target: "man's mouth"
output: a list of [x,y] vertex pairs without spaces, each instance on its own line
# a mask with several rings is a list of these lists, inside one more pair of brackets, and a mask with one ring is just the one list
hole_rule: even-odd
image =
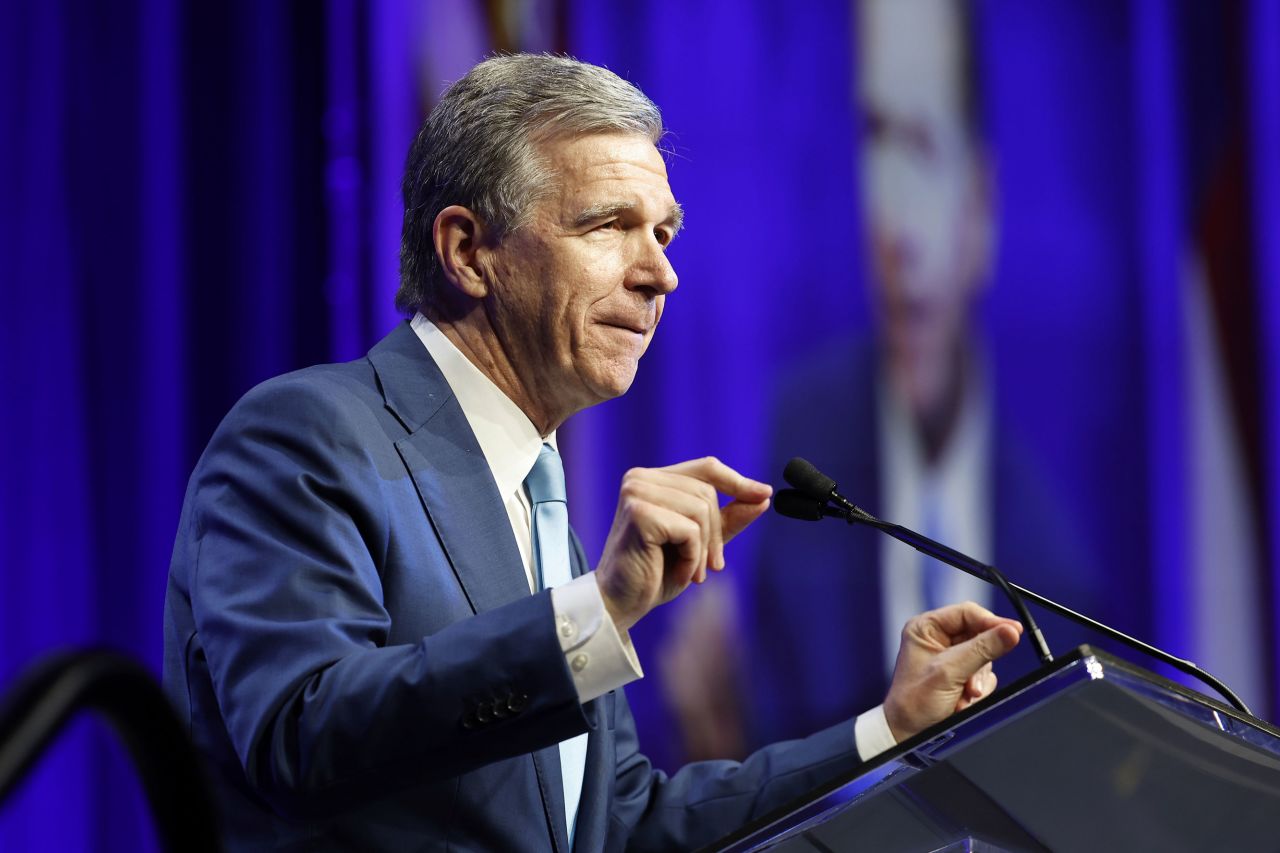
[[650,327],[650,323],[615,319],[602,321],[602,325],[634,333],[642,336],[648,333]]

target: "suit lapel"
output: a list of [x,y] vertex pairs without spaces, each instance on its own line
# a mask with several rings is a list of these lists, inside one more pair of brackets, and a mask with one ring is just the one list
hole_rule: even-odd
[[451,389],[412,328],[406,323],[398,327],[371,351],[369,358],[377,374],[388,409],[401,421],[409,435],[395,443],[458,579],[475,613],[493,609],[530,594],[526,577],[502,499],[497,490],[487,462]]
[[[402,323],[370,351],[368,358],[375,371],[388,410],[400,421],[409,435],[394,443],[414,482],[423,505],[473,611],[482,613],[529,595],[528,583],[503,501],[494,482],[489,466],[457,401],[429,353],[408,323]],[[531,754],[546,818],[558,853],[569,853],[558,747],[552,746]]]
[[395,444],[409,470],[459,582],[476,613],[491,610],[531,594],[506,512],[485,460],[455,399],[450,398],[432,420],[408,438]]

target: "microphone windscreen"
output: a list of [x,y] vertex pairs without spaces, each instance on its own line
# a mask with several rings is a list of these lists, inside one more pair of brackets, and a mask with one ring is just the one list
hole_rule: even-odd
[[787,464],[784,470],[784,479],[792,486],[807,495],[824,503],[828,500],[837,487],[836,482],[819,471],[805,459],[798,457],[794,457]]
[[813,498],[806,494],[795,489],[782,489],[775,496],[773,505],[776,512],[791,518],[810,521],[817,521],[822,519],[824,502]]

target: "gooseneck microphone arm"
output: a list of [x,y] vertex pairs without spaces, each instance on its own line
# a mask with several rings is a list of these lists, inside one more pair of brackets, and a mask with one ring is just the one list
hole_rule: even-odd
[[806,460],[794,457],[787,465],[783,476],[796,490],[783,490],[777,494],[774,505],[778,513],[803,520],[819,520],[824,517],[844,518],[849,524],[857,523],[872,527],[898,539],[943,562],[1002,588],[1015,604],[1027,633],[1043,643],[1043,636],[1028,625],[1029,614],[1019,600],[1032,602],[1050,611],[1164,663],[1209,685],[1237,709],[1252,717],[1249,707],[1225,684],[1190,661],[1182,659],[1097,621],[1007,580],[1002,584],[994,579],[1002,576],[994,568],[902,526],[883,521],[862,510],[839,494],[835,481],[823,475]]
[[1041,663],[1050,664],[1054,659],[1041,630],[1026,606],[1023,597],[1026,593],[1009,582],[1002,573],[992,565],[980,563],[965,555],[903,526],[883,521],[856,507],[846,517],[849,523],[858,523],[873,527],[933,558],[977,577],[1000,588],[1015,609]]
[[[845,517],[849,523],[862,523],[875,528],[910,545],[928,556],[969,573],[1000,588],[1014,608],[1039,660],[1045,665],[1052,663],[1054,658],[1037,623],[1016,590],[994,566],[985,565],[959,552],[907,528],[880,520],[856,506],[840,494],[836,483],[803,458],[795,457],[788,462],[783,477],[803,495],[823,507],[835,504],[834,512],[820,512],[817,517],[830,516]],[[787,498],[786,504],[776,504],[777,511],[788,514],[787,507],[797,505],[796,498]]]

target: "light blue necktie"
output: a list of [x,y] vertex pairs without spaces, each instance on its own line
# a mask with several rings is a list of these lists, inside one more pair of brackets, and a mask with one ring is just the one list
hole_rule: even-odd
[[[568,582],[571,578],[566,490],[562,462],[557,452],[548,444],[544,444],[539,456],[524,483],[531,505],[533,550],[535,555],[539,589],[549,589]],[[583,783],[588,734],[584,733],[560,743],[559,747],[568,839],[572,848],[577,812]]]

